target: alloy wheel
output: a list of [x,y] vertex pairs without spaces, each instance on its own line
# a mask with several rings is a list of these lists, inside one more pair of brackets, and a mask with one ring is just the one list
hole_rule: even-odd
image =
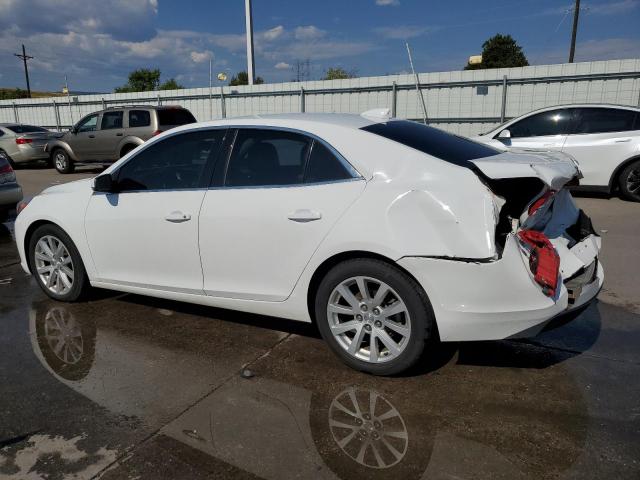
[[59,295],[64,295],[72,289],[74,280],[74,268],[72,259],[68,250],[61,240],[52,235],[47,235],[40,238],[36,244],[35,249],[35,265],[38,276],[44,286],[53,293]]
[[57,152],[55,156],[55,164],[57,169],[60,170],[64,170],[66,167],[67,159],[64,153],[60,152]]
[[627,177],[626,182],[627,190],[631,193],[636,195],[640,195],[640,167],[634,169],[630,171]]
[[408,449],[409,439],[405,423],[397,409],[386,399],[373,390],[367,390],[363,391],[350,387],[335,397],[329,409],[329,424],[333,438],[342,451],[355,461],[370,468],[385,469],[394,466],[403,459]]
[[78,363],[83,356],[84,348],[83,338],[81,330],[74,317],[67,311],[63,308],[56,307],[48,311],[45,318],[44,327],[44,335],[47,342],[54,354],[64,363],[69,365]]
[[398,293],[383,281],[369,277],[359,276],[349,278],[340,283],[330,294],[327,309],[327,314],[330,331],[339,345],[352,356],[360,360],[372,363],[388,362],[398,357],[408,345],[411,333],[411,322],[407,306]]

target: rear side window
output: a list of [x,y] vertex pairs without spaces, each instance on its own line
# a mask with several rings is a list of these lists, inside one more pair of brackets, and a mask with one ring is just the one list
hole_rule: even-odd
[[123,127],[123,111],[114,111],[112,112],[104,112],[102,116],[101,125],[101,130],[115,129],[119,129]]
[[249,129],[240,129],[237,134],[232,154],[227,169],[225,186],[277,186],[302,184],[304,175],[304,169],[310,145],[310,139],[302,135],[290,132],[271,130]]
[[151,125],[151,121],[150,112],[146,110],[129,110],[129,128],[142,127],[146,127]]
[[175,126],[187,124],[196,122],[196,120],[192,114],[188,110],[180,108],[166,108],[157,110],[159,126]]
[[634,120],[636,116],[636,112],[630,110],[606,108],[581,108],[576,110],[576,125],[573,133],[577,134],[600,133],[630,131],[634,129]]
[[225,135],[225,130],[217,129],[185,133],[169,137],[152,145],[145,149],[128,161],[118,171],[118,187],[120,191],[189,189],[201,186],[205,170],[209,161],[213,162]]
[[415,122],[401,120],[374,124],[361,129],[382,136],[430,155],[450,163],[469,168],[474,166],[467,161],[474,159],[496,155],[501,152],[496,149],[450,133]]
[[571,130],[571,114],[567,109],[553,110],[532,115],[509,126],[508,129],[512,138],[520,138],[569,134]]
[[34,133],[42,133],[49,132],[48,130],[41,127],[34,126],[30,125],[14,125],[10,126],[5,127],[17,134]]
[[353,174],[347,168],[325,145],[318,141],[314,141],[308,163],[305,179],[305,183],[313,183],[335,181],[343,180],[353,178]]

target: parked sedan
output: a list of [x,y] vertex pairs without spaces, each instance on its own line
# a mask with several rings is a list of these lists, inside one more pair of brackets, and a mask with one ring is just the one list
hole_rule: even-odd
[[33,274],[46,294],[60,301],[77,301],[92,286],[315,323],[332,349],[351,367],[376,374],[398,374],[418,361],[428,341],[490,340],[536,334],[556,315],[584,306],[596,296],[604,279],[598,256],[600,241],[586,215],[577,208],[564,186],[579,174],[574,162],[560,154],[510,154],[413,122],[390,119],[387,112],[375,111],[361,115],[293,114],[226,120],[183,126],[161,134],[117,162],[96,178],[51,187],[32,200],[17,218],[15,232],[23,269]]
[[580,189],[612,193],[618,191],[629,200],[640,201],[640,109],[626,106],[586,104],[584,105],[569,105],[545,108],[517,117],[474,139],[502,149],[539,149],[561,151],[573,156],[579,164],[583,177],[580,181]]
[[3,154],[13,164],[23,163],[37,161],[49,161],[49,154],[45,151],[45,147],[48,141],[60,135],[41,127],[15,123],[0,123],[0,154]]
[[6,155],[0,152],[0,223],[6,220],[10,211],[16,208],[18,202],[22,200],[23,196],[22,189],[17,183],[15,174]]

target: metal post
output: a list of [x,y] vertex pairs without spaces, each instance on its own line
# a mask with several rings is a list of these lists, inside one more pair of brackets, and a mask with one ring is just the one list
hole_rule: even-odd
[[394,119],[396,117],[397,109],[397,85],[395,81],[392,84],[392,89],[391,110],[391,115]]
[[210,116],[210,120],[213,120],[213,107],[212,86],[212,58],[210,54],[209,63],[209,104]]
[[104,109],[102,110],[106,109],[106,103],[104,98],[101,98],[102,109]]
[[247,63],[248,85],[254,85],[254,72],[255,68],[254,55],[253,28],[251,0],[245,0],[246,39],[247,45]]
[[224,93],[223,89],[223,85],[221,85],[220,88],[221,109],[221,116],[223,119],[226,118],[226,106]]
[[503,76],[502,89],[502,97],[501,114],[500,121],[502,124],[505,120],[506,109],[507,93],[507,75]]
[[419,78],[415,70],[413,62],[410,48],[408,42],[406,42],[406,46],[409,58],[410,65],[412,69],[415,81],[416,93],[419,97],[421,101],[422,108],[423,114],[423,118],[425,125],[427,122],[427,113],[426,106],[419,83]]
[[160,106],[162,105],[161,98],[159,94],[157,94],[157,105]]
[[301,85],[300,90],[300,112],[303,113],[305,112],[305,91],[303,87]]
[[56,123],[56,128],[59,133],[61,131],[60,120],[59,111],[57,102],[53,101],[54,114]]
[[15,102],[12,102],[13,106],[14,115],[14,119],[15,123],[19,123],[19,118],[17,106]]

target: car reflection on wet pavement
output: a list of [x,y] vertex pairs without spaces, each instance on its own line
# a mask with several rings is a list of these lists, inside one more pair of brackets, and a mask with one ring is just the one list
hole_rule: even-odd
[[0,478],[176,478],[352,479],[517,478],[638,478],[640,474],[640,387],[639,316],[603,303],[593,305],[574,322],[528,341],[505,341],[433,346],[419,368],[398,379],[373,377],[350,370],[334,357],[311,326],[264,317],[102,291],[87,303],[65,304],[48,300],[15,262],[6,237],[0,244],[4,262],[0,279],[11,279],[0,287],[0,389]]

